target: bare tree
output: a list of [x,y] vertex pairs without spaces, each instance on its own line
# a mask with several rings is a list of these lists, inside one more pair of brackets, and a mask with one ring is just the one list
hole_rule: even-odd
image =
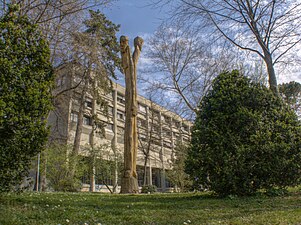
[[81,29],[83,20],[86,19],[88,9],[92,9],[96,7],[106,7],[114,0],[98,0],[94,1],[90,0],[73,0],[69,1],[53,0],[0,0],[0,16],[7,12],[8,6],[10,4],[17,4],[20,9],[20,14],[28,16],[33,23],[38,25],[45,37],[49,43],[51,51],[51,62],[57,65],[69,59],[70,51],[72,44],[72,36],[74,32],[77,32]]
[[150,98],[151,105],[149,108],[147,117],[148,121],[144,120],[137,121],[139,126],[138,125],[139,130],[138,137],[138,146],[140,151],[142,151],[144,157],[143,174],[143,186],[148,185],[150,185],[151,180],[147,180],[147,168],[148,162],[150,165],[151,157],[154,157],[152,153],[156,151],[158,151],[158,147],[155,143],[155,136],[157,135],[161,136],[158,129],[158,125],[156,125],[154,112],[153,109],[153,103]]
[[301,38],[301,31],[300,27],[301,19],[300,13],[301,7],[301,2],[294,0],[283,1],[269,0],[180,0],[176,1],[164,0],[162,1],[153,1],[157,4],[173,4],[172,13],[175,18],[180,18],[188,23],[191,22],[194,26],[199,27],[205,24],[209,26],[209,30],[213,28],[227,40],[234,45],[241,49],[249,51],[256,54],[265,61],[268,74],[270,89],[277,95],[278,91],[275,69],[275,65],[280,62],[287,62],[285,56],[289,56],[292,51],[300,46]]
[[233,59],[225,54],[227,52],[224,47],[219,48],[212,48],[203,41],[203,37],[197,31],[186,28],[182,22],[178,22],[170,25],[162,24],[148,42],[149,44],[147,52],[147,56],[151,63],[145,66],[144,76],[140,78],[142,82],[146,83],[151,92],[155,89],[169,96],[169,101],[175,107],[166,106],[186,117],[193,117],[197,111],[197,107],[202,98],[210,88],[211,82],[216,75],[221,71],[227,69]]

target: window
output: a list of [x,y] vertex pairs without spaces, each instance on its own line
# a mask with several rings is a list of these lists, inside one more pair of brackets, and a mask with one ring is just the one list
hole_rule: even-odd
[[160,127],[157,125],[153,124],[151,129],[152,129],[153,132],[157,134],[161,133],[160,132]]
[[183,138],[183,142],[188,143],[189,142],[189,138],[185,137]]
[[92,100],[88,99],[85,101],[85,107],[88,108],[92,108]]
[[114,112],[114,108],[112,106],[108,106],[108,113],[111,117],[112,116]]
[[124,128],[120,127],[117,127],[117,142],[121,144],[125,143],[124,142]]
[[125,120],[125,116],[124,112],[123,112],[119,110],[117,110],[117,119],[120,120],[124,121]]
[[139,102],[138,107],[139,112],[143,113],[144,115],[146,112],[146,106],[143,105],[142,106]]
[[77,123],[78,121],[78,113],[76,112],[71,112],[71,118],[70,118],[72,122],[73,122]]
[[125,98],[122,94],[118,93],[117,96],[117,102],[123,104],[125,104]]
[[175,139],[179,139],[180,137],[179,133],[177,133],[173,132],[173,136]]
[[146,141],[147,140],[147,136],[144,134],[140,133],[139,132],[138,137],[141,141]]
[[147,123],[146,120],[144,120],[139,118],[137,119],[138,127],[145,128],[147,127]]
[[152,113],[153,118],[158,121],[159,121],[160,115],[161,114],[157,111],[153,110]]
[[111,92],[107,94],[106,93],[106,97],[112,99],[114,95],[114,91]]
[[166,130],[164,127],[162,131],[164,136],[169,136],[170,138],[171,134],[171,131],[167,129]]
[[122,135],[123,137],[124,133],[124,129],[125,128],[121,127],[118,126],[117,130],[117,134],[120,135]]
[[167,148],[171,148],[172,146],[171,142],[165,141],[163,142],[163,146]]
[[106,130],[111,131],[113,132],[114,126],[113,124],[106,124]]
[[79,74],[77,74],[74,76],[74,80],[75,84],[79,84],[79,83],[83,82],[83,76]]
[[154,137],[153,137],[151,141],[151,143],[159,146],[161,145],[160,140]]
[[179,121],[173,120],[173,126],[174,126],[178,128],[180,127],[180,122]]
[[92,121],[91,117],[90,117],[86,115],[84,115],[83,120],[83,124],[86,125],[91,126],[92,125]]
[[66,81],[66,75],[63,75],[57,79],[57,87],[61,87],[65,85]]
[[169,125],[170,121],[171,118],[165,115],[161,115],[161,121],[165,123],[168,123]]
[[182,131],[184,131],[188,132],[189,131],[189,127],[187,125],[183,125],[182,127]]

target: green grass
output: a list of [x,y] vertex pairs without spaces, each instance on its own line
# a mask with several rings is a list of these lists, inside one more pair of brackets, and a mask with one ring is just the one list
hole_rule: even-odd
[[296,192],[284,197],[272,197],[262,196],[239,198],[226,198],[222,199],[213,196],[208,193],[170,194],[136,195],[116,195],[84,193],[34,193],[8,194],[0,196],[0,224],[7,225],[16,225],[27,224],[25,225],[58,224],[100,224],[104,225],[117,224],[128,224],[132,225],[137,224],[141,225],[146,224],[259,224],[301,224],[301,194]]

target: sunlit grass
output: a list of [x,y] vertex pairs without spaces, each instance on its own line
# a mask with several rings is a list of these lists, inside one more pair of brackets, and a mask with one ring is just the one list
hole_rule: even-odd
[[62,224],[108,224],[207,224],[301,224],[301,194],[296,192],[291,192],[289,195],[281,197],[268,197],[263,195],[252,197],[238,198],[234,197],[221,199],[213,196],[208,193],[164,194],[142,195],[116,195],[84,193],[33,193],[11,194],[0,196],[0,224],[8,225],[23,224]]

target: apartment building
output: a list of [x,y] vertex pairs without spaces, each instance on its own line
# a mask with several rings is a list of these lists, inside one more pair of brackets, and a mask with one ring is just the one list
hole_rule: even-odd
[[[178,115],[172,112],[139,95],[138,98],[138,134],[139,146],[137,160],[138,184],[142,187],[144,169],[145,163],[147,166],[147,179],[149,184],[156,185],[159,191],[169,191],[172,186],[166,178],[165,171],[171,169],[172,165],[172,159],[175,155],[175,148],[177,144],[188,142],[190,138],[190,131],[192,123],[182,118]],[[82,76],[80,70],[76,65],[60,66],[56,82],[57,86],[55,93],[60,93],[56,101],[56,108],[49,118],[49,123],[51,126],[51,140],[72,144],[75,136],[79,107],[79,100],[82,89],[78,83]],[[125,88],[117,83],[112,83],[112,92],[103,96],[108,104],[107,110],[105,112],[98,106],[96,110],[97,115],[106,125],[104,130],[106,134],[96,134],[95,139],[96,145],[116,146],[117,150],[123,156],[124,144],[125,102]],[[83,129],[81,137],[81,146],[89,146],[89,140],[92,129],[91,119],[92,99],[88,94],[85,100],[85,111],[83,121]],[[95,191],[107,191],[106,186],[96,181],[95,187]],[[89,181],[83,178],[83,191],[89,190]],[[149,156],[146,162],[145,153],[149,149]],[[115,182],[109,180],[107,184],[111,185]],[[110,154],[108,149],[106,155]],[[75,86],[79,87],[72,89]]]

